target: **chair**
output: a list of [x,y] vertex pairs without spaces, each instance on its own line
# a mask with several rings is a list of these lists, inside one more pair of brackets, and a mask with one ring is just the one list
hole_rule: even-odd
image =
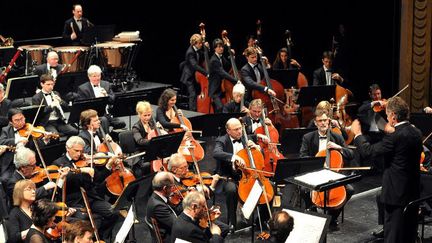
[[123,153],[129,154],[133,153],[137,151],[137,147],[133,136],[133,132],[131,131],[124,131],[119,134],[119,144],[121,148]]
[[144,220],[150,231],[151,237],[152,237],[152,241],[158,243],[163,243],[162,237],[161,237],[159,229],[157,222],[154,218],[150,218],[151,221],[148,220],[147,216],[145,216]]

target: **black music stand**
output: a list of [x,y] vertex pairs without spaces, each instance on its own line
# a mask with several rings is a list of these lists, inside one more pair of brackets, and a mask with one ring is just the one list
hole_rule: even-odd
[[273,179],[276,184],[285,184],[287,178],[295,176],[299,174],[315,171],[322,168],[325,162],[325,157],[301,157],[297,158],[278,159],[276,167],[275,172]]
[[285,89],[289,89],[293,87],[297,87],[297,81],[299,70],[299,69],[294,68],[292,69],[275,69],[269,70],[269,74],[270,78],[277,80],[278,82],[282,84]]
[[305,134],[316,130],[316,128],[285,128],[282,132],[280,140],[281,145],[280,147],[282,154],[286,157],[290,157],[295,158],[299,156],[300,149],[301,147],[301,143],[302,139]]
[[129,116],[129,128],[131,128],[131,116],[137,113],[135,108],[137,103],[140,101],[146,100],[146,99],[148,95],[146,93],[142,93],[140,94],[134,95],[116,96],[115,103],[114,101],[113,107],[110,111],[110,112],[114,117]]
[[108,103],[108,97],[102,97],[98,98],[95,98],[83,100],[75,101],[72,106],[68,122],[70,124],[78,124],[79,122],[81,112],[85,110],[90,109],[96,110],[99,116],[101,116],[105,114],[106,113],[105,109]]
[[422,113],[411,113],[410,116],[410,122],[420,129],[424,137],[425,136],[426,137],[428,135],[432,132],[432,126],[429,124],[432,124],[432,114]]
[[329,101],[330,99],[335,97],[335,92],[336,86],[334,85],[321,85],[317,86],[309,86],[300,88],[299,95],[298,94],[297,105],[298,103],[301,107],[312,106],[316,106],[320,101],[325,100]]
[[35,93],[37,89],[40,82],[39,76],[35,75],[31,75],[33,76],[28,76],[12,78],[8,79],[5,95],[8,99],[13,100],[20,98],[32,97]]
[[218,136],[223,136],[226,132],[225,126],[227,121],[231,118],[237,118],[245,116],[245,113],[216,113],[214,114],[207,114],[193,117],[189,118],[193,126],[194,130],[198,130],[202,131],[202,137]]
[[[19,107],[19,109],[23,111],[22,112],[26,119],[26,122],[33,123],[34,119],[36,116],[37,110],[39,109],[39,105],[31,105],[33,106],[29,106]],[[36,125],[40,124],[40,123],[42,116],[41,114],[44,112],[45,105],[42,105],[40,109],[39,114],[34,124]]]
[[[51,144],[50,144],[46,146],[42,146],[40,149],[45,161],[47,166],[53,164],[51,163],[60,157],[64,154],[66,150],[65,147],[66,141],[60,141],[59,143]],[[37,163],[39,164],[42,162],[41,161],[39,156],[36,156]]]
[[56,81],[55,85],[54,90],[59,92],[61,97],[67,100],[71,100],[70,99],[66,99],[71,92],[75,92],[81,84],[88,82],[89,82],[87,71],[80,71],[76,72],[69,72],[58,75]]
[[183,139],[185,132],[178,132],[180,133],[175,133],[163,135],[155,137],[152,138],[149,142],[148,148],[146,151],[145,160],[147,161],[151,161],[159,158],[163,158],[168,157],[177,152],[178,149]]

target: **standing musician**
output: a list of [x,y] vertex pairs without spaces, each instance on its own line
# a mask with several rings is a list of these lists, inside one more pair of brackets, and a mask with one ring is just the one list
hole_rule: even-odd
[[[100,217],[95,217],[95,224],[104,240],[116,235],[112,231],[119,218],[119,215],[117,211],[113,211],[111,204],[104,199],[103,195],[99,194],[97,189],[104,185],[104,181],[107,176],[109,176],[113,165],[115,165],[117,158],[113,157],[101,168],[96,170],[89,165],[84,167],[80,168],[81,173],[72,173],[68,174],[66,182],[67,186],[66,203],[67,207],[82,208],[86,207],[83,199],[80,188],[84,188],[87,193],[91,210],[93,214]],[[76,162],[83,159],[83,155],[85,144],[84,140],[80,137],[76,136],[71,136],[66,143],[66,153],[62,156],[54,161],[53,164],[64,168],[77,168]],[[82,219],[87,219],[87,216],[80,212],[74,217]]]
[[94,25],[86,18],[82,17],[83,13],[82,6],[79,4],[75,4],[72,9],[73,17],[65,21],[62,35],[64,40],[67,45],[89,45],[93,43],[87,43],[88,41],[85,37],[88,32]]
[[218,38],[213,41],[214,55],[210,58],[209,69],[209,97],[211,97],[214,107],[216,113],[222,112],[223,106],[221,99],[222,92],[221,89],[222,80],[226,79],[230,81],[234,84],[241,81],[237,80],[233,77],[227,72],[225,71],[225,67],[229,62],[223,57],[224,49],[224,41]]
[[[249,113],[248,105],[248,101],[244,101],[245,92],[245,88],[243,84],[241,83],[237,83],[233,88],[232,95],[233,93],[233,100],[232,100],[224,105],[223,109],[223,113],[241,113],[239,112]],[[241,105],[243,99],[244,105],[242,108]]]
[[53,91],[54,86],[55,84],[53,76],[48,74],[44,74],[40,76],[40,83],[42,88],[40,92],[35,94],[32,98],[32,104],[38,107],[41,103],[45,106],[43,110],[43,116],[41,119],[41,125],[45,127],[45,130],[51,132],[56,133],[60,133],[67,136],[76,135],[78,134],[78,130],[69,124],[66,124],[66,118],[63,110],[67,108],[67,103],[61,99],[60,95],[57,91]]
[[420,173],[418,161],[420,160],[420,155],[423,150],[422,143],[422,135],[420,131],[408,122],[409,108],[406,102],[400,97],[393,97],[388,100],[386,109],[386,113],[390,126],[394,128],[394,132],[386,134],[381,141],[375,144],[370,144],[362,134],[360,122],[356,119],[350,127],[356,136],[354,142],[360,154],[364,157],[368,157],[378,155],[385,155],[384,173],[382,183],[381,202],[384,206],[384,242],[415,242],[417,234],[417,228],[418,206],[415,206],[404,212],[404,209],[408,203],[419,198],[420,194]]
[[[148,201],[147,206],[147,220],[155,219],[157,223],[160,233],[162,239],[164,243],[168,243],[172,242],[171,237],[171,231],[174,221],[177,217],[177,216],[181,211],[176,212],[174,207],[171,207],[169,203],[169,198],[172,193],[172,189],[174,186],[174,179],[173,175],[169,172],[159,171],[155,176],[152,181],[153,192]],[[157,242],[155,238],[152,242]]]
[[180,65],[180,69],[182,70],[182,74],[180,80],[186,87],[188,92],[189,98],[189,110],[196,111],[196,107],[197,99],[196,95],[195,86],[194,86],[196,82],[195,77],[195,72],[197,71],[207,77],[209,76],[207,72],[204,68],[199,65],[203,55],[202,50],[203,44],[203,37],[199,34],[193,34],[190,39],[190,45],[187,50],[185,56],[185,60]]
[[241,69],[241,75],[243,79],[245,85],[248,91],[248,95],[246,95],[247,99],[251,100],[252,91],[257,90],[261,92],[264,92],[272,96],[276,96],[276,92],[267,87],[260,84],[261,81],[264,77],[263,68],[258,61],[258,52],[256,48],[252,47],[248,47],[244,52],[248,63],[244,65]]
[[224,242],[224,241],[221,235],[221,230],[219,226],[214,223],[210,224],[209,228],[203,229],[199,224],[199,220],[207,215],[207,209],[206,202],[205,198],[202,193],[196,191],[192,191],[187,195],[183,201],[183,211],[174,221],[172,229],[172,243],[176,239],[180,239],[185,240],[191,242]]
[[[95,65],[91,65],[87,71],[88,77],[90,81],[83,84],[79,86],[77,91],[78,99],[90,99],[102,97],[108,97],[108,103],[113,104],[115,100],[115,95],[112,89],[112,85],[107,81],[101,80],[102,75],[102,71],[99,66]],[[107,110],[104,116],[108,120],[109,124],[115,129],[125,128],[126,123],[117,118],[115,118],[110,114],[109,114]]]
[[[133,137],[138,150],[140,152],[144,151],[148,148],[149,144],[148,134],[154,129],[155,124],[153,124],[152,115],[153,111],[151,106],[149,102],[145,101],[141,101],[137,103],[136,108],[137,115],[139,119],[132,127]],[[134,166],[133,170],[136,177],[140,177],[142,175],[150,173],[150,163],[144,161],[144,157],[139,157],[141,158],[137,158],[137,161]]]
[[62,64],[58,64],[59,58],[58,54],[54,51],[49,51],[51,52],[48,52],[46,60],[47,60],[47,63],[42,64],[35,67],[34,74],[38,75],[40,77],[44,74],[48,74],[52,76],[54,81],[55,81],[58,75],[61,71],[63,69],[63,65]]
[[340,84],[344,83],[344,78],[338,73],[333,70],[333,53],[330,51],[326,51],[323,53],[322,60],[323,66],[317,69],[313,72],[313,84],[314,86],[319,85],[333,85],[337,83]]
[[[345,142],[342,136],[332,131],[328,132],[328,129],[330,129],[330,118],[327,110],[317,109],[315,112],[315,124],[318,129],[314,131],[308,133],[303,136],[300,151],[300,157],[314,156],[320,151],[328,149],[334,149],[340,152],[344,160],[345,161],[353,159],[354,154],[353,151],[346,147]],[[343,206],[338,209],[329,209],[328,212],[332,217],[330,224],[330,230],[338,230],[338,222],[337,218],[339,215]],[[310,196],[304,191],[302,196],[305,202],[307,210],[312,206],[312,202]],[[344,203],[345,204],[354,193],[354,188],[350,185],[346,185],[347,199]],[[330,137],[326,138],[328,134]]]
[[158,107],[156,111],[156,121],[160,123],[164,128],[169,130],[170,131],[171,131],[175,128],[181,128],[186,131],[189,129],[184,125],[176,123],[172,123],[171,120],[177,115],[173,107],[174,107],[176,103],[177,97],[176,91],[170,88],[169,88],[165,90],[164,90],[161,95],[158,102]]

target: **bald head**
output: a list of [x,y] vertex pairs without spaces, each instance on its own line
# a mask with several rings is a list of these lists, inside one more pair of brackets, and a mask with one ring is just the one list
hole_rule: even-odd
[[166,172],[162,171],[163,172],[158,172],[155,176],[152,181],[152,186],[154,191],[160,191],[167,187],[171,186],[174,182],[174,180],[172,175],[170,172]]
[[235,126],[240,125],[241,127],[241,123],[239,119],[235,118],[231,118],[227,121],[226,125],[226,129],[229,129],[234,127]]

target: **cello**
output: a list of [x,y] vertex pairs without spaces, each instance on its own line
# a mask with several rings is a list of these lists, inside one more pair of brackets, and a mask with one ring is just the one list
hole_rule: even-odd
[[[209,83],[208,78],[200,72],[196,71],[195,74],[195,78],[199,84],[201,89],[200,93],[197,98],[197,111],[206,114],[213,113],[213,108],[211,104],[211,99],[208,95]],[[208,50],[204,43],[205,43],[206,34],[205,29],[205,25],[204,23],[200,23],[199,28],[200,26],[200,32],[203,39],[204,59],[204,67],[207,73],[209,72],[209,57]]]
[[[270,172],[275,172],[276,166],[279,159],[283,159],[284,157],[280,152],[277,147],[279,143],[279,134],[276,128],[272,126],[268,126],[265,122],[262,123],[264,124],[253,131],[257,134],[262,134],[269,138],[270,142],[266,144],[260,139],[258,142],[260,146],[263,150],[264,156],[264,166],[263,170]],[[264,109],[262,113],[262,120],[265,121],[265,117],[266,109]]]
[[[230,41],[227,36],[228,32],[224,29],[221,34],[223,40],[225,44],[228,48],[229,57],[231,64],[231,69],[235,79],[240,81],[240,77],[237,66],[236,65],[235,58],[232,50]],[[227,103],[232,100],[232,93],[234,85],[234,84],[229,81],[230,80],[223,79],[222,82],[222,92],[224,92],[225,99],[225,103]]]

